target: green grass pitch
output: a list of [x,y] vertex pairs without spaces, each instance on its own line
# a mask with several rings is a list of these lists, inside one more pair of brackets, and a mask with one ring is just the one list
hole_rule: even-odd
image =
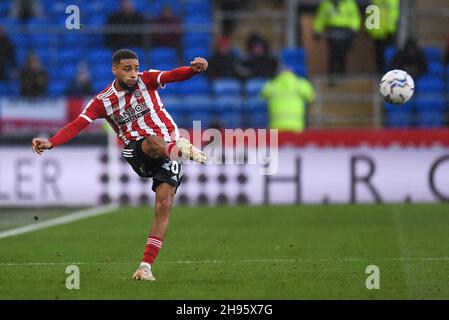
[[[133,281],[132,275],[139,263],[153,214],[150,207],[122,208],[112,213],[0,240],[0,299],[449,299],[449,208],[448,204],[428,205],[409,204],[405,205],[352,205],[241,207],[178,207],[173,209],[170,226],[161,251],[153,269],[157,282]],[[77,264],[80,271],[80,290],[66,289],[66,266]],[[368,276],[365,269],[370,265],[377,265],[380,271],[380,289],[367,290],[365,283]]]

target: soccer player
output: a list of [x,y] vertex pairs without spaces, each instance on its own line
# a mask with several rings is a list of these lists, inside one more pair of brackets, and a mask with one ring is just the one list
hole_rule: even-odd
[[37,138],[32,139],[32,150],[39,155],[43,152],[68,142],[97,118],[105,118],[125,145],[121,152],[123,156],[140,177],[153,177],[152,190],[156,193],[155,218],[148,237],[141,264],[132,277],[138,280],[155,280],[151,267],[159,252],[168,226],[170,213],[175,193],[182,180],[182,171],[180,159],[187,158],[199,163],[206,163],[206,155],[194,146],[186,139],[180,138],[177,126],[165,108],[157,91],[158,87],[164,88],[167,83],[182,81],[206,70],[209,63],[203,58],[197,57],[186,66],[167,71],[152,70],[139,72],[139,61],[137,55],[129,50],[118,50],[112,56],[112,71],[116,79],[101,92],[89,101],[83,112],[76,119],[65,126],[49,139]]

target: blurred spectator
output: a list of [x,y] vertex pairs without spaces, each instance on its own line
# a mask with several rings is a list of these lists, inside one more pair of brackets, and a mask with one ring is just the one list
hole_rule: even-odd
[[392,63],[390,69],[399,69],[407,71],[415,80],[417,79],[427,71],[427,61],[426,56],[424,52],[418,45],[416,41],[412,38],[408,38],[404,47],[396,52],[397,53],[393,56]]
[[238,58],[233,54],[231,46],[230,40],[227,36],[223,36],[218,39],[215,45],[215,47],[211,57],[209,60],[209,67],[207,72],[208,76],[212,79],[218,78],[233,77],[237,77]]
[[270,49],[268,44],[258,33],[253,33],[248,37],[246,44],[246,48],[248,53],[247,57],[243,60],[243,65],[246,70],[246,77],[274,77],[276,73],[278,66],[278,62],[276,58],[270,54]]
[[20,95],[24,97],[36,97],[41,96],[46,94],[47,90],[48,80],[48,76],[46,72],[43,68],[38,56],[34,54],[30,54],[27,58],[26,66],[20,71]]
[[8,80],[11,78],[8,73],[11,71],[15,72],[17,66],[16,63],[15,50],[14,46],[10,40],[4,29],[1,26],[0,29],[0,81]]
[[[157,46],[166,46],[176,48],[179,52],[181,41],[181,29],[182,27],[180,19],[174,14],[170,6],[166,5],[163,9],[160,16],[156,17],[153,21],[153,25],[156,30],[153,29],[154,31],[152,39],[152,45]],[[157,31],[164,31],[160,32]]]
[[306,126],[306,104],[315,101],[315,91],[312,85],[307,79],[297,76],[290,70],[285,69],[272,80],[266,83],[262,90],[262,96],[268,103],[270,122],[270,128],[282,131],[287,131],[300,132],[304,130]]
[[85,63],[79,64],[78,70],[74,78],[70,83],[66,90],[66,95],[73,97],[82,97],[86,96],[93,95],[95,92],[92,86],[90,74],[88,69]]
[[19,19],[23,21],[33,18],[39,18],[43,16],[41,5],[39,0],[13,0],[11,4],[10,13],[10,17],[14,19]]
[[[134,28],[145,24],[145,20],[144,16],[139,13],[135,11],[134,5],[132,0],[121,0],[121,9],[108,17],[106,25],[108,27],[116,27],[123,26],[123,31],[127,27]],[[142,33],[128,32],[123,33],[111,33],[107,34],[106,39],[106,45],[111,48],[116,49],[128,47],[142,47],[144,39]]]
[[380,10],[380,25],[378,29],[375,28],[367,29],[367,32],[374,41],[375,49],[375,53],[376,71],[378,75],[382,75],[385,67],[384,56],[385,47],[393,43],[394,36],[396,35],[398,22],[400,13],[400,0],[371,0],[371,4],[377,6]]
[[347,53],[352,44],[356,34],[360,30],[361,24],[361,17],[355,0],[325,0],[320,3],[314,22],[314,38],[319,41],[324,31],[328,44],[328,72],[332,75],[343,75],[346,71],[346,59]]

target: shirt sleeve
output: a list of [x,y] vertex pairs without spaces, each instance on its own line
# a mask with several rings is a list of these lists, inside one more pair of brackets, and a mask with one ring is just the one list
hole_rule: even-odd
[[166,83],[177,82],[187,80],[196,74],[190,66],[186,66],[167,71],[154,70],[144,71],[141,76],[142,79],[145,84],[155,89],[158,87],[165,88]]
[[152,69],[145,71],[141,74],[141,78],[143,82],[144,82],[146,86],[156,89],[158,87],[165,88],[165,84],[161,84],[161,77],[164,72],[164,71]]
[[48,140],[52,143],[53,148],[66,143],[71,140],[78,135],[78,133],[82,131],[83,129],[89,125],[89,124],[88,120],[87,120],[80,115],[78,118],[73,121],[69,123],[61,129],[53,136]]
[[106,116],[106,112],[103,105],[97,98],[92,98],[88,103],[80,115],[80,117],[84,118],[86,120],[90,123],[99,118],[105,118]]

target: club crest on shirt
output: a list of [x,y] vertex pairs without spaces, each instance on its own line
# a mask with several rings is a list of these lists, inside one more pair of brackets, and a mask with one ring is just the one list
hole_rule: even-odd
[[140,98],[142,95],[142,94],[141,90],[137,89],[136,91],[135,89],[134,95],[136,98]]

